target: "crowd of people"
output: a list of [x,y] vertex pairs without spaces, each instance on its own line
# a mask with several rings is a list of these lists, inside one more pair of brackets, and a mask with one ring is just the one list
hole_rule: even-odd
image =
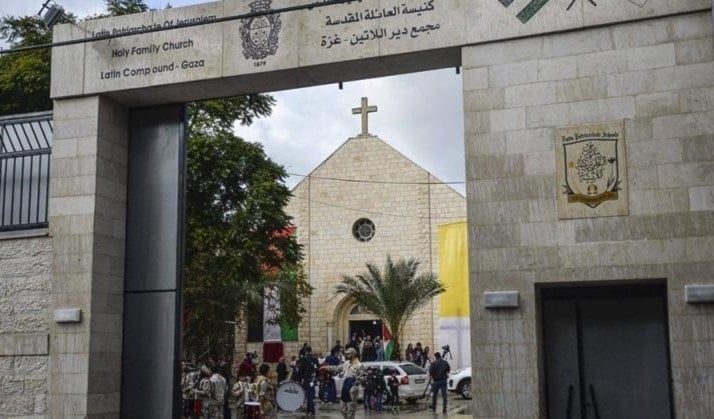
[[[371,338],[354,335],[344,347],[338,339],[326,357],[321,352],[316,354],[306,341],[298,353],[288,361],[281,356],[276,366],[277,382],[270,381],[270,367],[267,363],[257,364],[257,354],[248,353],[233,375],[225,362],[206,361],[197,372],[189,372],[187,364],[183,363],[181,383],[183,402],[183,417],[189,419],[224,419],[234,418],[257,419],[273,417],[277,412],[276,391],[283,382],[295,382],[303,388],[307,416],[315,416],[315,397],[323,403],[341,403],[341,411],[345,419],[353,419],[356,411],[359,387],[363,387],[363,403],[366,412],[380,412],[389,407],[394,414],[399,412],[399,390],[400,382],[397,370],[384,371],[374,367],[364,367],[360,361],[385,361],[383,345],[379,337]],[[446,382],[449,372],[449,365],[443,360],[438,352],[432,354],[427,345],[424,349],[419,341],[415,346],[408,344],[405,351],[405,359],[428,370],[432,381],[433,398],[430,408],[435,411],[437,391],[442,391],[444,412],[446,408]],[[343,382],[341,391],[338,395],[335,382],[331,377],[341,373]]]
[[[269,378],[270,366],[264,362],[258,366],[255,360],[256,356],[249,353],[239,366],[235,375],[230,374],[230,368],[226,362],[220,362],[216,363],[209,359],[200,368],[197,372],[189,371],[188,364],[184,362],[182,366],[181,386],[182,396],[182,417],[188,419],[226,419],[235,418],[256,419],[273,417],[277,412],[274,405],[275,389]],[[229,385],[234,377],[235,381]]]
[[417,342],[415,347],[409,342],[405,350],[405,360],[413,363],[419,366],[428,371],[430,367],[434,360],[434,355],[431,351],[429,346],[422,347],[421,343]]

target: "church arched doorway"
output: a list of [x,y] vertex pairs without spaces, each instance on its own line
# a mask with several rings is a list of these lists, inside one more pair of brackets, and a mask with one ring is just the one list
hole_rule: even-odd
[[371,338],[382,335],[382,320],[365,308],[360,305],[350,298],[347,298],[337,306],[335,313],[335,338],[341,340],[345,345],[353,335],[361,336],[364,339],[367,335]]
[[378,335],[381,339],[382,331],[382,321],[379,319],[372,313],[360,305],[355,303],[350,311],[348,318],[348,337],[357,336],[363,339],[372,339]]

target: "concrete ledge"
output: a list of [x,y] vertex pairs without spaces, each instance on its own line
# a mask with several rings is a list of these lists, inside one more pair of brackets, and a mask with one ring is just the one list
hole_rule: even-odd
[[56,309],[53,314],[53,320],[57,323],[77,323],[81,322],[81,309],[77,308],[67,308],[65,309]]
[[685,301],[690,304],[714,303],[714,285],[685,285]]
[[8,334],[0,335],[0,356],[47,355],[49,354],[49,336],[46,332],[39,334]]
[[36,229],[0,232],[0,240],[13,240],[23,238],[44,237],[49,235],[49,228],[39,228]]
[[518,291],[485,291],[483,302],[485,308],[491,309],[506,308],[519,308],[519,295]]

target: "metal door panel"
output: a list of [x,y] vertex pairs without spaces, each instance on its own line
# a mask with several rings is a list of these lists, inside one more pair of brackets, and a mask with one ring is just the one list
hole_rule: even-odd
[[543,306],[544,339],[545,347],[545,363],[547,372],[548,418],[555,419],[580,419],[579,364],[578,360],[577,341],[576,306],[574,300],[553,300]]
[[663,303],[661,298],[651,297],[585,300],[580,301],[582,327],[583,367],[588,403],[589,417],[615,419],[645,418],[649,419],[670,418],[670,413],[666,333]]
[[630,419],[635,418],[657,419],[672,418],[666,306],[666,285],[645,285],[641,286],[586,287],[543,290],[542,318],[543,330],[543,356],[546,374],[547,418],[586,419]]

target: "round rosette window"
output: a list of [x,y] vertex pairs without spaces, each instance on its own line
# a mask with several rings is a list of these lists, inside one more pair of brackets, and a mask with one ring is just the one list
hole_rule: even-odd
[[352,229],[353,236],[358,240],[364,242],[368,241],[372,239],[375,233],[375,225],[371,220],[364,218],[359,219],[353,224]]

